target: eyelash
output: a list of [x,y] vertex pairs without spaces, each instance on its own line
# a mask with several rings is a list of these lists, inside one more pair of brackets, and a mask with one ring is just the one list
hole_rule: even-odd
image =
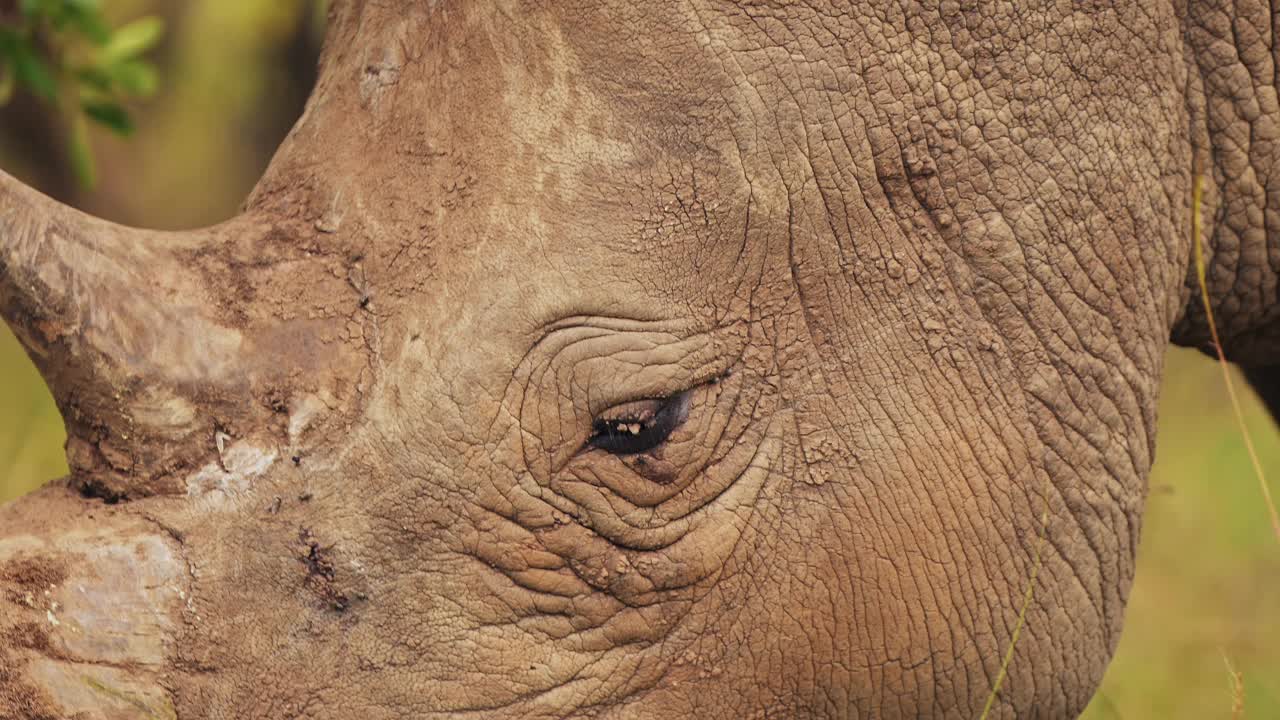
[[596,419],[593,423],[592,434],[588,440],[588,446],[616,455],[634,455],[655,449],[666,441],[674,430],[684,422],[688,414],[689,396],[687,392],[666,399],[648,402],[661,403],[654,409],[640,408],[629,414],[624,412],[617,417]]

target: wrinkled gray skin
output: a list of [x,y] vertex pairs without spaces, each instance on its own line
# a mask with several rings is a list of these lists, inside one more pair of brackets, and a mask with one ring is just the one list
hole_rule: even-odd
[[[1190,196],[1194,168],[1205,169],[1208,282],[1228,355],[1244,364],[1275,364],[1277,93],[1272,11],[1256,4],[1031,2],[490,2],[337,1],[316,95],[239,219],[199,233],[161,236],[97,223],[6,182],[0,192],[0,305],[50,382],[67,418],[72,477],[0,512],[0,717],[177,718],[975,718],[988,697],[1029,585],[1035,590],[993,717],[1072,717],[1089,701],[1119,637],[1154,447],[1156,395],[1166,343],[1206,344],[1205,316],[1192,299]],[[591,446],[592,423],[626,402],[688,394],[687,418],[659,448],[624,457]]]

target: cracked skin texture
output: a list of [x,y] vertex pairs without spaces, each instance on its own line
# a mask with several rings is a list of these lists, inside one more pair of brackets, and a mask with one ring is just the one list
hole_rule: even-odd
[[[6,315],[49,378],[69,423],[73,477],[0,510],[0,718],[892,718],[977,716],[1014,628],[1044,514],[1043,568],[994,716],[1071,718],[1089,701],[1119,636],[1153,450],[1156,394],[1165,344],[1206,342],[1191,294],[1188,204],[1193,166],[1210,170],[1210,289],[1233,358],[1268,365],[1275,293],[1270,186],[1277,106],[1268,8],[1231,12],[1216,3],[818,3],[814,2],[492,3],[336,1],[319,83],[308,108],[237,220],[145,256],[161,288],[101,268],[132,253],[129,236],[5,184],[0,285]],[[593,418],[630,401],[689,393],[688,418],[654,451],[620,457],[589,447]],[[99,257],[65,250],[76,237],[106,235]],[[134,308],[146,322],[86,311],[88,306]],[[166,299],[184,298],[196,323],[162,310]],[[204,336],[220,338],[216,366],[199,352]]]

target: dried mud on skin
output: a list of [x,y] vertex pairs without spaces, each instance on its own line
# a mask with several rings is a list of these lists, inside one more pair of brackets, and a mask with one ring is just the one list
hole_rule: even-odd
[[[44,692],[23,680],[19,672],[19,661],[5,650],[0,649],[0,720],[77,720],[74,716],[68,719],[61,716]],[[0,606],[8,604],[24,607],[32,607],[32,599],[66,579],[65,570],[53,561],[37,557],[16,559],[0,568],[0,584],[5,590]],[[0,648],[20,648],[46,653],[50,649],[47,631],[36,622],[20,622],[0,631]],[[12,609],[6,609],[5,615],[10,615]]]

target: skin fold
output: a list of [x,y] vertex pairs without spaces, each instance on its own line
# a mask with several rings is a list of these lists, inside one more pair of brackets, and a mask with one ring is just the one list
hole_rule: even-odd
[[[1209,292],[1228,356],[1246,366],[1273,367],[1276,272],[1271,185],[1278,115],[1270,8],[1198,3],[455,2],[335,1],[318,83],[307,109],[237,218],[210,229],[169,235],[115,227],[59,206],[5,177],[0,185],[0,309],[46,377],[67,421],[70,477],[0,509],[0,718],[976,718],[988,698],[1030,585],[1034,591],[992,717],[1074,718],[1090,700],[1120,635],[1154,446],[1156,395],[1168,342],[1205,347],[1208,329],[1194,289],[1189,206],[1193,173],[1205,174]],[[640,427],[670,402],[681,421],[652,449],[615,454],[593,440],[605,420]]]

